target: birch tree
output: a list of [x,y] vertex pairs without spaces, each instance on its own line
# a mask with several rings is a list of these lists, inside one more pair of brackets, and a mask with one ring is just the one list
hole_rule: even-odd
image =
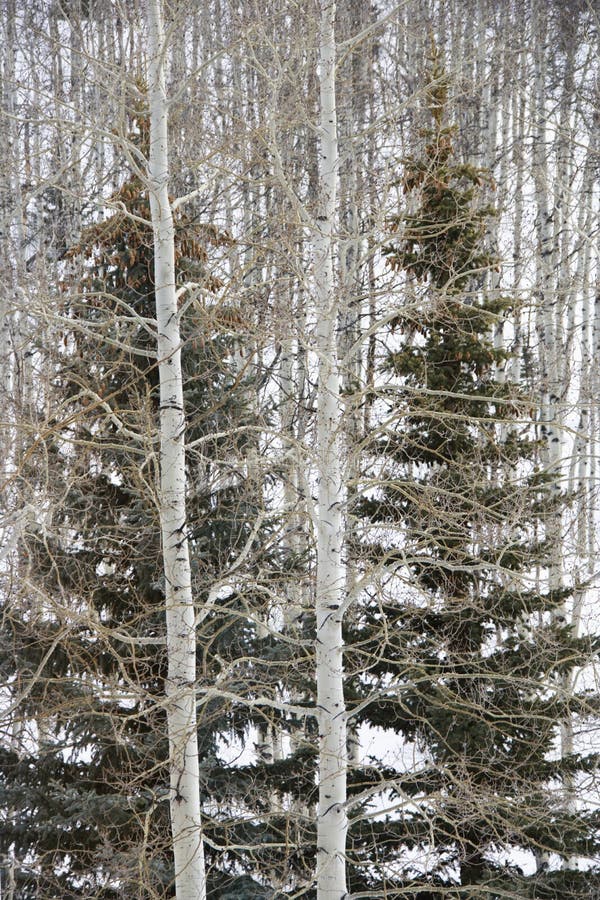
[[166,47],[160,0],[148,0],[148,52],[150,119],[149,191],[154,241],[158,367],[160,387],[160,487],[159,509],[165,581],[168,668],[167,685],[167,716],[170,752],[170,803],[177,900],[206,900],[206,882],[201,822],[196,704],[196,631],[186,519],[185,421],[181,360],[181,342],[176,292],[174,226],[169,196],[168,109],[164,77]]
[[317,829],[317,900],[341,900],[346,894],[345,850],[347,829],[346,794],[347,749],[346,742],[346,716],[343,687],[342,623],[346,577],[343,555],[344,522],[343,517],[344,496],[341,451],[340,379],[335,332],[338,311],[334,275],[335,225],[338,171],[339,167],[335,84],[336,64],[335,20],[336,5],[332,0],[320,0],[319,85],[320,109],[319,132],[318,201],[319,207],[314,234],[314,277],[316,293],[318,376],[316,453],[318,485],[317,536],[316,613],[317,618],[316,649],[317,715],[319,727],[319,791]]

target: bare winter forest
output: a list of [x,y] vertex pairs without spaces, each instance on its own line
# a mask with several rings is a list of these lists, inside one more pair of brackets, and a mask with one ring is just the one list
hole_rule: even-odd
[[30,0],[0,0],[0,900],[529,900],[600,899],[600,0]]

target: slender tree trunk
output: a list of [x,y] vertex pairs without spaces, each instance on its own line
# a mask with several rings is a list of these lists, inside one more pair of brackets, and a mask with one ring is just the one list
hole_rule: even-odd
[[[593,160],[597,158],[596,135],[592,134],[585,162],[577,227],[577,233],[584,244],[579,249],[576,274],[573,280],[571,303],[576,306],[577,292],[581,292],[581,357],[577,406],[579,410],[579,419],[569,467],[568,491],[570,496],[577,496],[577,510],[575,524],[575,550],[578,569],[584,574],[575,580],[570,624],[576,637],[580,636],[586,592],[585,575],[592,576],[595,568],[595,554],[589,554],[588,532],[594,528],[593,502],[589,487],[596,482],[590,480],[588,474],[593,453],[593,443],[590,429],[592,400],[591,381],[594,367],[593,360],[590,299],[590,274],[595,212],[593,183],[594,175]],[[574,717],[568,714],[561,727],[561,752],[565,758],[576,752]],[[568,812],[576,815],[578,804],[577,782],[569,773],[564,780],[565,796]],[[575,694],[579,670],[575,669],[565,676],[565,695],[567,699]],[[572,856],[568,861],[567,868],[578,869],[578,857]]]
[[175,286],[174,227],[168,192],[168,108],[164,84],[164,42],[160,0],[148,0],[150,121],[149,185],[155,256],[155,281],[160,395],[160,514],[165,581],[168,666],[167,687],[167,714],[170,751],[170,805],[177,900],[205,900],[206,890],[200,813],[199,774],[195,689],[196,671],[196,635],[186,523],[185,427],[180,338]]
[[[538,30],[540,45],[535,57],[535,100],[536,136],[533,151],[533,171],[537,205],[536,228],[539,248],[537,280],[538,292],[537,328],[540,340],[541,392],[541,435],[543,443],[543,461],[545,470],[552,478],[551,488],[552,500],[558,497],[561,489],[561,468],[563,456],[563,430],[560,423],[562,385],[560,374],[559,316],[557,312],[558,299],[554,275],[557,263],[556,248],[552,230],[553,212],[549,204],[548,189],[549,180],[546,141],[546,76],[543,43],[544,27],[541,22],[543,11],[541,6],[538,11]],[[548,587],[552,591],[562,588],[561,505],[552,503],[546,522],[546,535],[551,547],[551,561],[549,566]]]
[[[15,0],[9,0],[1,11],[5,17],[2,32],[4,38],[1,63],[4,80],[0,94],[0,116],[3,122],[0,144],[3,162],[0,177],[0,250],[2,254],[0,265],[0,395],[4,420],[0,442],[3,464],[3,483],[0,506],[4,513],[21,504],[22,500],[12,484],[21,462],[23,435],[21,431],[27,420],[29,400],[27,372],[31,366],[25,358],[26,334],[23,305],[20,298],[25,276],[23,208],[16,109],[15,57],[17,46]],[[3,524],[4,539],[0,558],[16,584],[27,582],[22,569],[22,554],[13,552],[21,537],[23,518],[16,518],[13,533]],[[10,843],[0,866],[0,893],[3,900],[13,900],[17,895],[16,874],[20,867],[19,850]],[[10,719],[4,718],[0,745],[22,758],[22,733],[27,725],[24,713],[17,709]],[[9,807],[2,811],[11,824],[16,818],[17,809]],[[10,706],[16,699],[7,683],[4,692]],[[17,604],[8,614],[20,615]]]
[[[527,68],[523,53],[517,64],[517,87],[513,87],[512,112],[512,166],[516,170],[515,177],[513,229],[513,278],[512,287],[517,297],[521,285],[522,271],[523,226],[525,159],[523,148],[525,127],[526,97],[521,85],[520,75],[524,79]],[[522,377],[523,333],[524,329],[521,319],[521,310],[516,303],[514,319],[514,354],[509,364],[510,376],[515,383],[521,383]]]
[[316,614],[317,702],[319,729],[319,793],[317,827],[317,900],[341,900],[346,894],[345,849],[347,828],[346,801],[346,772],[347,766],[346,721],[343,687],[342,608],[346,578],[342,555],[344,534],[341,447],[340,383],[335,330],[337,311],[333,269],[334,227],[337,189],[338,159],[335,84],[335,1],[321,0],[321,27],[319,57],[320,120],[319,163],[318,171],[320,208],[314,233],[314,270],[317,307],[318,390],[317,413],[318,509]]

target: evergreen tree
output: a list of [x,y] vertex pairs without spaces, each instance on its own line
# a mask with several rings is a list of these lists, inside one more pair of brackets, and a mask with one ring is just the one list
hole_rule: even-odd
[[[81,280],[65,279],[63,311],[67,323],[57,357],[56,394],[65,397],[60,413],[31,450],[32,470],[21,474],[25,481],[42,458],[54,490],[52,508],[43,524],[22,542],[30,594],[11,598],[4,609],[3,673],[29,690],[20,708],[21,740],[1,748],[0,808],[9,810],[0,839],[3,853],[13,848],[17,862],[14,900],[172,896],[172,876],[168,808],[167,734],[164,707],[166,656],[159,525],[154,495],[157,478],[156,428],[158,397],[154,334],[153,246],[147,193],[141,180],[132,175],[111,200],[119,211],[86,229],[67,257],[82,269]],[[260,487],[249,473],[245,458],[252,426],[257,424],[248,407],[249,378],[238,364],[240,310],[217,305],[214,293],[220,286],[209,267],[209,247],[217,253],[232,241],[227,234],[177,213],[176,258],[179,281],[198,285],[181,291],[190,492],[188,518],[195,595],[200,612],[211,588],[248,548],[233,585],[222,589],[198,626],[199,730],[203,801],[212,815],[206,826],[210,897],[263,897],[260,856],[251,847],[277,840],[271,829],[240,809],[262,811],[274,777],[270,766],[227,767],[226,746],[231,739],[246,740],[264,716],[243,702],[204,695],[217,680],[223,692],[247,701],[281,677],[261,662],[267,640],[257,635],[256,622],[266,617],[262,595],[243,585],[265,572],[275,590],[277,573],[260,543],[271,543],[269,522],[254,528],[264,514]],[[147,139],[147,121],[139,116],[136,139],[143,150]]]
[[547,568],[551,551],[544,526],[552,517],[552,504],[567,502],[559,492],[549,492],[549,476],[537,469],[531,403],[518,386],[497,377],[509,354],[493,345],[493,326],[515,301],[486,295],[483,284],[495,261],[485,249],[486,224],[494,211],[481,203],[481,188],[492,183],[486,172],[453,159],[454,129],[446,124],[447,82],[437,57],[427,99],[434,126],[424,134],[425,150],[404,160],[403,186],[408,209],[391,220],[391,238],[385,249],[386,261],[402,277],[408,302],[391,319],[381,371],[386,383],[377,393],[382,422],[371,445],[371,478],[357,512],[362,521],[364,551],[379,568],[377,602],[365,604],[348,659],[356,674],[349,688],[355,703],[371,698],[357,713],[358,720],[400,736],[420,761],[414,768],[381,768],[375,773],[391,805],[405,809],[402,815],[375,818],[369,830],[360,820],[354,825],[355,890],[385,891],[385,897],[495,899],[589,897],[598,870],[576,871],[564,863],[573,856],[597,857],[599,814],[569,806],[561,786],[588,775],[598,763],[598,754],[558,756],[556,739],[565,716],[583,717],[598,704],[597,694],[564,695],[565,678],[598,651],[594,640],[576,637],[560,615],[566,592],[540,590],[534,574]]

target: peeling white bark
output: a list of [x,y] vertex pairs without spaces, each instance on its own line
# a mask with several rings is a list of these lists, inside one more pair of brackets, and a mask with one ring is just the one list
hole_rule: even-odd
[[177,309],[174,251],[174,225],[168,194],[168,106],[164,84],[164,40],[160,0],[148,0],[150,127],[149,187],[155,253],[155,283],[160,395],[160,514],[165,582],[168,667],[166,704],[170,753],[170,807],[177,900],[206,900],[206,889],[200,811],[198,749],[196,715],[196,631],[186,527],[185,426],[179,324]]
[[319,58],[320,115],[318,176],[320,206],[314,233],[314,273],[317,308],[318,391],[317,410],[317,452],[319,484],[317,522],[316,650],[317,710],[319,729],[319,795],[317,821],[317,900],[342,900],[346,895],[345,851],[347,828],[346,797],[347,748],[346,737],[346,718],[343,687],[342,611],[346,578],[342,552],[344,541],[340,381],[335,332],[337,309],[333,267],[334,223],[337,194],[338,158],[335,84],[335,1],[320,0],[321,24]]
[[[553,212],[549,205],[546,142],[546,83],[545,60],[540,50],[535,59],[535,115],[537,131],[534,147],[533,172],[535,185],[537,210],[536,225],[539,249],[537,278],[538,292],[537,328],[540,340],[541,384],[542,395],[541,414],[541,436],[544,443],[542,458],[546,472],[552,476],[550,489],[552,500],[559,495],[561,488],[564,430],[561,426],[561,404],[563,389],[560,370],[560,315],[557,311],[558,296],[554,276],[556,269],[556,250],[553,238]],[[561,506],[558,502],[555,508],[548,514],[546,524],[547,537],[551,545],[551,559],[549,570],[548,586],[550,590],[558,590],[562,587]]]

